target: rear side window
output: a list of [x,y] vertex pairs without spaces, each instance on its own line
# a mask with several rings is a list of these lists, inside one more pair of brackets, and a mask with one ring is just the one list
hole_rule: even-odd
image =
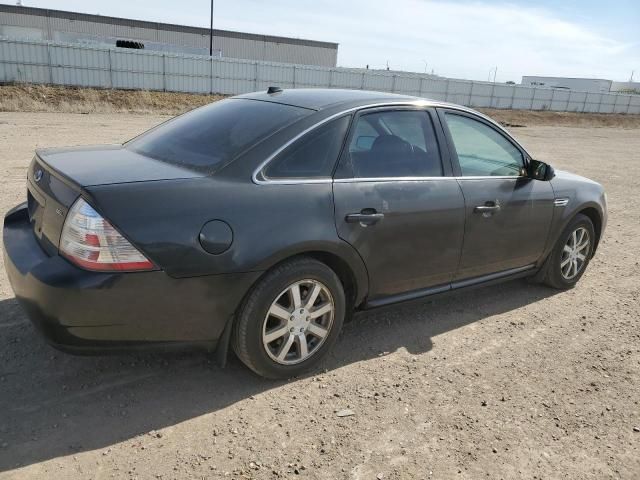
[[169,163],[209,173],[214,171],[216,167],[234,159],[257,143],[276,132],[313,112],[302,108],[275,103],[242,99],[226,99],[194,110],[169,121],[128,142],[126,147],[144,155]]
[[[438,146],[433,125],[429,114],[424,111],[384,111],[362,115],[358,118],[349,145],[347,162],[354,177],[359,178],[405,177],[443,176],[443,173]],[[341,175],[347,173],[341,168]]]
[[296,178],[314,178],[331,177],[334,166],[341,149],[344,137],[349,126],[350,116],[345,116],[329,122],[311,131],[284,151],[281,155],[269,163],[264,173],[265,178],[275,179]]

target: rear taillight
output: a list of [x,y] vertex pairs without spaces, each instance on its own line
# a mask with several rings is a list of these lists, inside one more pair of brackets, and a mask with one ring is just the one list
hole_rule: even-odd
[[154,265],[126,239],[105,219],[99,214],[83,199],[79,198],[72,206],[67,215],[62,232],[59,249],[61,254],[72,262],[85,269],[97,271],[136,271],[153,269]]

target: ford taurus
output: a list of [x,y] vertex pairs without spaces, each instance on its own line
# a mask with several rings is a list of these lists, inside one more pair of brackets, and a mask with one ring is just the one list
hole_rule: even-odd
[[230,345],[250,369],[271,379],[294,376],[318,363],[334,344],[345,319],[352,312],[526,275],[557,289],[572,288],[581,278],[599,243],[607,221],[605,192],[599,184],[534,159],[507,131],[486,116],[458,105],[384,93],[341,90],[284,90],[272,87],[266,92],[241,95],[211,104],[171,120],[121,145],[38,150],[27,172],[27,201],[11,210],[4,219],[4,260],[13,291],[34,323],[55,346],[73,352],[97,352],[144,346],[198,345],[215,350],[223,361]]

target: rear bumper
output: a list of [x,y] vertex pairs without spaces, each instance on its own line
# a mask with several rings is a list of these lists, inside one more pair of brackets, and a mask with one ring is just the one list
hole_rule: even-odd
[[62,349],[80,353],[107,350],[123,350],[131,347],[200,344],[209,348],[214,347],[243,297],[261,272],[204,276],[176,279],[161,271],[126,273],[97,273],[79,269],[60,256],[48,256],[39,245],[32,230],[25,203],[10,211],[5,218],[3,231],[5,268],[16,296],[35,325],[53,345]]

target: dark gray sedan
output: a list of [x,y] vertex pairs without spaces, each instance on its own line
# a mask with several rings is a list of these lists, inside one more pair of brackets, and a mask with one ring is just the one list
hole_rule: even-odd
[[4,261],[14,292],[35,324],[56,347],[75,352],[98,352],[144,346],[198,345],[215,350],[223,362],[230,344],[244,363],[258,374],[273,378],[294,376],[318,363],[335,342],[344,320],[351,312],[424,297],[496,281],[529,276],[554,288],[569,289],[579,281],[597,248],[607,221],[605,192],[599,184],[534,160],[508,132],[486,116],[464,107],[424,99],[373,92],[337,90],[270,90],[220,101],[175,118],[122,145],[39,150],[28,171],[27,202],[8,212],[4,224]]

